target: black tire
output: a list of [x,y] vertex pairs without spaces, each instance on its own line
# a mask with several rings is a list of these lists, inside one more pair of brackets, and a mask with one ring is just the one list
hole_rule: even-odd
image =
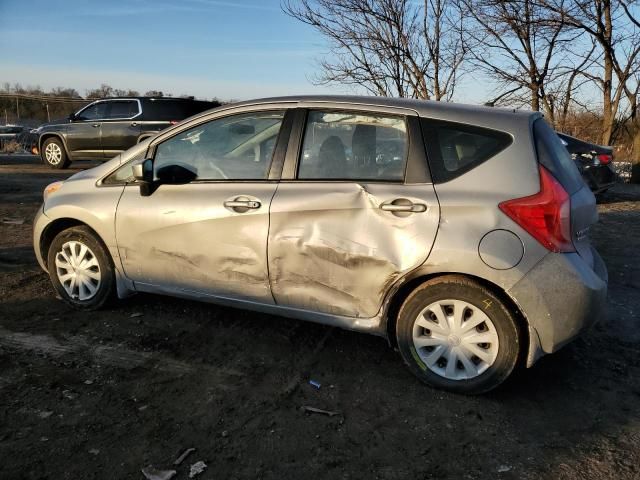
[[[70,161],[62,141],[56,137],[50,137],[43,142],[41,152],[40,152],[42,161],[51,168],[58,169],[64,169],[68,167],[71,162]],[[47,147],[52,144],[56,150],[59,151],[59,157],[53,156],[48,159],[47,156]]]
[[[480,394],[494,389],[510,376],[517,363],[520,353],[520,331],[513,315],[502,301],[491,291],[479,283],[463,276],[451,275],[427,281],[411,293],[400,308],[396,327],[397,343],[403,359],[413,373],[425,383],[433,387],[457,393],[468,394]],[[490,320],[498,337],[498,352],[492,364],[482,373],[474,378],[454,380],[446,378],[435,372],[422,361],[415,348],[413,340],[414,325],[421,311],[432,303],[446,299],[462,300],[481,310]]]
[[[101,308],[114,297],[115,289],[115,271],[112,260],[106,248],[102,242],[91,229],[85,226],[77,226],[62,231],[55,237],[50,246],[47,256],[47,263],[50,277],[55,290],[64,301],[76,309],[85,310],[95,310]],[[60,269],[56,264],[56,256],[60,253],[67,242],[77,242],[88,247],[91,254],[89,258],[95,258],[98,268],[90,267],[95,271],[99,272],[100,277],[99,282],[92,280],[92,285],[97,286],[96,291],[88,299],[81,299],[79,289],[78,295],[70,295],[60,281],[59,275],[69,270]],[[84,287],[85,297],[88,291]],[[74,294],[75,289],[71,289]]]

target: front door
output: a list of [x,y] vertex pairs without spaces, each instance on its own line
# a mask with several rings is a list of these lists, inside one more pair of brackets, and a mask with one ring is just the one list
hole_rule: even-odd
[[[424,147],[420,134],[409,128],[409,119],[403,115],[396,115],[334,110],[309,110],[294,180],[283,179],[272,202],[268,255],[272,293],[278,305],[344,316],[370,318],[379,312],[385,295],[394,281],[425,262],[435,238],[439,219],[439,206],[432,183],[427,181],[409,184],[406,178],[408,161],[425,163]],[[285,172],[291,162],[288,156]]]
[[92,159],[103,159],[103,154],[101,132],[102,123],[106,117],[107,103],[102,101],[98,101],[88,106],[76,114],[75,118],[68,126],[67,130],[66,147],[73,160]]
[[142,289],[172,293],[189,293],[238,298],[265,303],[273,303],[269,286],[266,254],[270,205],[277,186],[277,180],[269,180],[270,165],[284,115],[284,111],[263,111],[225,116],[184,130],[155,146],[154,172],[180,165],[198,175],[195,181],[181,185],[162,184],[149,197],[142,197],[136,185],[127,186],[119,203],[116,218],[116,231],[118,246],[125,274]]

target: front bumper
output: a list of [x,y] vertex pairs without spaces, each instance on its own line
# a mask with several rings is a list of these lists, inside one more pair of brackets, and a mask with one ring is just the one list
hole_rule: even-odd
[[51,221],[44,213],[44,203],[38,210],[33,222],[33,243],[36,259],[43,270],[47,271],[46,261],[43,257],[42,252],[41,243],[44,231]]
[[524,277],[507,292],[518,305],[530,324],[530,336],[536,336],[530,339],[529,365],[544,354],[554,352],[573,339],[581,332],[595,323],[604,315],[607,290],[608,275],[605,264],[597,252],[593,249],[594,267],[590,267],[577,253],[550,253],[545,257]]

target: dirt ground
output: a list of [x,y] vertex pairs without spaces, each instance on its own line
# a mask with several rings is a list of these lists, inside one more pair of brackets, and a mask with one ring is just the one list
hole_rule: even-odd
[[[43,186],[77,171],[52,172],[30,156],[0,157],[0,431],[0,479],[143,479],[140,469],[148,465],[178,470],[177,479],[187,479],[190,465],[202,459],[208,466],[198,479],[405,478],[496,479],[640,479],[640,190],[620,184],[600,205],[600,221],[592,235],[609,268],[610,283],[608,313],[592,331],[554,355],[543,358],[533,369],[520,371],[500,389],[482,397],[465,397],[436,391],[418,383],[384,339],[282,318],[150,295],[135,296],[106,310],[90,314],[75,312],[56,299],[47,275],[39,270],[31,249],[31,220],[40,203]],[[341,413],[332,417],[300,411],[306,405]],[[187,448],[197,449],[180,466],[173,467],[174,460]],[[320,390],[308,384],[310,378],[321,383]],[[10,223],[24,217],[24,224]]]

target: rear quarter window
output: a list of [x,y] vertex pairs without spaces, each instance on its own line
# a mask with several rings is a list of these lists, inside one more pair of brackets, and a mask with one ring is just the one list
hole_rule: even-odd
[[144,102],[144,113],[145,119],[152,121],[180,121],[201,112],[215,107],[216,103],[203,102],[188,100],[181,101],[176,100],[153,99]]
[[511,135],[504,132],[473,126],[454,123],[422,119],[421,124],[427,152],[429,165],[434,183],[443,183],[454,179],[475,168],[500,152],[510,145],[512,141]]
[[533,128],[536,150],[539,163],[549,170],[554,177],[558,180],[569,194],[573,194],[585,185],[581,175],[569,152],[553,129],[547,123],[544,119],[540,118],[534,122]]

